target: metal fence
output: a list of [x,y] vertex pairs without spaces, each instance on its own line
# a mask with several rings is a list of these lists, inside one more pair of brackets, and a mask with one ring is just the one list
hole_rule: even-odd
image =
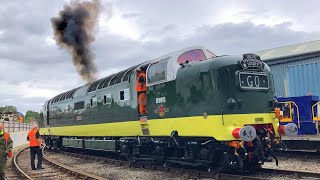
[[7,132],[14,132],[25,131],[29,131],[31,129],[32,125],[33,124],[27,123],[22,123],[14,121],[4,121],[4,130]]

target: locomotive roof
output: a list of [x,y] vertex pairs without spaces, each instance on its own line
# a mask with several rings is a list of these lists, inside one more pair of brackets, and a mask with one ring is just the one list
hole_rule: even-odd
[[136,69],[144,66],[149,64],[153,64],[159,62],[163,60],[168,60],[167,69],[168,75],[167,80],[169,81],[175,79],[177,70],[181,67],[177,61],[178,57],[182,54],[189,51],[199,49],[201,49],[208,60],[209,54],[208,56],[208,51],[206,48],[199,46],[193,46],[191,47],[185,48],[162,56],[142,63],[128,68],[117,73],[112,74],[106,77],[100,79],[89,84],[84,85],[60,94],[49,100],[51,104],[55,103],[78,96],[88,93],[114,85],[122,82],[129,81],[130,76],[134,71],[135,73]]

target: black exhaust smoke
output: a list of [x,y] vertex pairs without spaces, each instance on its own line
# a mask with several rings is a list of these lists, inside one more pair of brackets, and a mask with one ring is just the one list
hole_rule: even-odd
[[68,49],[72,54],[73,58],[73,62],[75,66],[77,71],[83,80],[89,82],[93,82],[96,78],[97,69],[94,60],[95,56],[90,47],[90,45],[95,39],[92,33],[94,26],[98,20],[99,14],[102,8],[100,1],[97,0],[89,2],[72,1],[69,5],[65,5],[63,9],[59,12],[59,16],[51,18],[51,21],[54,33],[54,38],[58,46]]

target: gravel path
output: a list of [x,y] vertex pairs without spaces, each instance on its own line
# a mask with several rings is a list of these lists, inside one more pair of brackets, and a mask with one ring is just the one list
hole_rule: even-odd
[[[159,171],[149,170],[145,170],[123,166],[108,164],[86,160],[74,157],[70,157],[66,155],[52,153],[47,152],[48,157],[52,158],[57,161],[61,162],[73,168],[100,176],[105,177],[112,180],[124,179],[124,180],[128,179],[150,180],[148,179],[157,180],[175,180],[192,179],[192,177],[185,175],[180,175]],[[291,155],[286,155],[278,156],[279,160],[279,166],[277,167],[274,162],[268,162],[263,165],[264,168],[269,168],[289,170],[303,171],[320,172],[320,157],[312,156],[303,156]],[[6,174],[6,180],[16,180],[21,179],[16,173],[12,166],[13,159],[8,159]],[[50,179],[59,179],[63,178],[64,180],[73,179],[75,178],[66,177],[56,172],[59,170],[53,170],[45,163],[44,163],[45,171],[47,171],[49,175],[44,179],[49,179],[49,176],[54,175]],[[29,151],[23,153],[22,161],[18,161],[24,168],[30,171],[30,156]],[[298,177],[290,176],[275,175],[271,175],[266,178],[283,180],[286,179],[299,179]],[[15,154],[21,149],[25,147],[25,145],[17,147],[13,150],[13,154]],[[36,176],[40,176],[42,170],[35,172]],[[266,177],[265,174],[260,176]]]
[[7,167],[5,172],[6,180],[20,180],[21,178],[19,174],[17,174],[17,173],[13,166],[13,156],[21,149],[22,149],[28,145],[22,145],[20,146],[19,146],[13,149],[13,154],[12,158],[7,159]]
[[190,179],[190,177],[186,177],[170,173],[160,171],[146,170],[131,168],[127,166],[121,166],[96,162],[75,157],[72,157],[65,155],[46,152],[46,155],[50,158],[76,169],[89,173],[104,177],[111,180],[168,180],[173,180]]
[[283,156],[278,156],[279,161],[279,165],[278,167],[276,166],[274,161],[272,162],[268,162],[263,165],[264,168],[270,168],[288,170],[303,171],[320,172],[320,157],[310,156],[303,156],[281,155]]
[[[46,152],[47,156],[57,161],[79,170],[90,173],[107,178],[113,180],[141,180],[175,180],[194,179],[187,175],[179,175],[160,171],[148,170],[144,170],[140,168],[131,168],[127,166],[122,166],[87,160],[76,157],[70,157],[66,155],[58,154],[51,152]],[[315,158],[299,156],[292,157],[288,156],[279,156],[279,166],[277,167],[275,166],[275,162],[266,163],[263,167],[267,168],[284,169],[288,170],[305,171],[320,171],[320,165],[319,167],[320,158]],[[274,175],[276,174],[267,175],[263,173],[257,173],[256,175],[258,176],[275,180],[298,179],[302,179],[298,177],[285,175]]]

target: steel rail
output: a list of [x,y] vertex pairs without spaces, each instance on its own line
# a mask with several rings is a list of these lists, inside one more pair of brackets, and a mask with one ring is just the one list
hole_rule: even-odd
[[18,164],[18,157],[21,153],[22,152],[29,148],[30,147],[25,147],[27,148],[24,148],[18,151],[14,156],[13,160],[15,169],[17,170],[19,174],[23,176],[25,178],[29,180],[32,180],[32,178],[21,169]]
[[320,152],[316,150],[302,150],[286,149],[285,150],[279,149],[274,149],[276,150],[272,150],[277,154],[286,155],[298,155],[307,156],[305,155],[310,156],[315,156],[320,157]]
[[44,159],[49,163],[59,168],[62,168],[67,171],[74,176],[85,179],[90,179],[101,180],[105,180],[107,179],[96,175],[95,175],[85,172],[81,172],[77,170],[67,166],[63,164],[53,160],[48,157],[44,152],[45,146],[42,150],[43,156]]
[[[133,162],[115,159],[104,157],[93,156],[76,153],[74,153],[63,151],[58,152],[70,156],[98,162],[101,162],[110,164],[127,165],[131,167],[134,167],[146,169],[156,170],[174,173],[183,174],[189,174],[197,177],[198,178],[203,178],[226,179],[232,179],[255,180],[264,180],[270,178],[256,177],[253,172],[253,176],[247,175],[230,174],[220,173],[209,172],[198,170],[189,169],[183,168],[169,167],[165,167],[157,165],[143,164],[138,165]],[[320,173],[307,171],[301,171],[287,170],[268,168],[262,168],[257,171],[258,174],[260,172],[265,173],[268,175],[292,175],[301,178],[305,177],[310,178],[320,178]]]
[[151,164],[145,163],[147,164],[137,164],[134,162],[130,162],[128,161],[115,159],[104,157],[93,156],[76,153],[74,153],[63,151],[59,151],[59,154],[64,154],[71,157],[74,157],[83,159],[88,160],[110,164],[115,164],[121,166],[125,165],[131,167],[146,169],[162,171],[177,174],[184,175],[182,174],[187,174],[191,176],[195,176],[197,178],[203,178],[224,179],[230,179],[253,180],[265,180],[269,178],[258,177],[245,175],[232,174],[218,173],[190,169],[173,167],[167,167]]
[[303,171],[287,170],[279,169],[267,168],[263,168],[262,167],[261,172],[277,174],[286,175],[293,175],[299,178],[310,177],[314,178],[318,178],[320,177],[320,173],[307,171]]
[[[84,172],[81,172],[75,169],[69,167],[63,164],[53,160],[47,157],[47,156],[44,152],[44,147],[42,150],[44,160],[50,164],[56,167],[61,171],[67,172],[68,173],[75,177],[82,179],[88,179],[101,180],[105,180],[106,178]],[[22,149],[16,154],[15,154],[13,159],[15,168],[18,172],[24,178],[29,180],[33,180],[33,178],[32,178],[24,171],[22,169],[19,165],[18,160],[19,155],[24,151],[30,148],[28,147],[26,147]]]

